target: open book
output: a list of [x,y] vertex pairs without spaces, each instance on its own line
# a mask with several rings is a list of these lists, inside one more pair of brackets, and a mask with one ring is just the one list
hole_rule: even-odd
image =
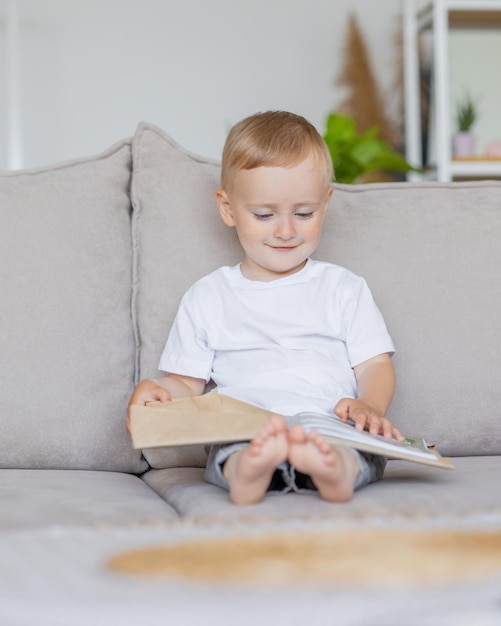
[[[168,403],[153,402],[145,406],[132,406],[130,410],[130,425],[132,441],[135,448],[149,448],[198,444],[211,444],[250,440],[255,436],[268,420],[271,413],[266,410],[212,391],[202,396],[174,400]],[[358,431],[352,423],[344,423],[336,418],[329,420],[327,427],[325,418],[319,424],[314,415],[309,415],[305,425],[307,429],[316,428],[330,442],[336,445],[351,447],[364,451],[379,454],[389,458],[402,459],[449,469],[455,468],[451,459],[441,457],[433,447],[427,445],[422,438],[409,437],[402,442],[395,439],[387,439],[382,436],[374,436],[365,431]]]

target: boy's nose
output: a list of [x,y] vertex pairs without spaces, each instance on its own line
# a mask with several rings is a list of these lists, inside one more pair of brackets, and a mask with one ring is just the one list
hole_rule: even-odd
[[277,238],[284,240],[293,238],[295,235],[295,228],[292,219],[288,218],[283,218],[276,223],[275,233],[274,233]]

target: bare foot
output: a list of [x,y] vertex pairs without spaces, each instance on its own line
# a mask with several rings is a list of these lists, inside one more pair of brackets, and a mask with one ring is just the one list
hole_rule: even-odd
[[229,457],[224,466],[223,472],[229,483],[231,500],[237,504],[253,504],[262,500],[270,484],[275,468],[287,459],[288,444],[287,437],[287,426],[283,417],[279,415],[272,415],[266,425],[250,443],[247,447]]
[[344,502],[350,500],[353,494],[355,481],[359,470],[359,466],[353,453],[349,450],[340,446],[332,446],[320,435],[315,431],[305,432],[301,424],[296,424],[289,430],[289,452],[288,459],[292,466],[301,472],[309,475],[317,488],[322,498],[331,502]]

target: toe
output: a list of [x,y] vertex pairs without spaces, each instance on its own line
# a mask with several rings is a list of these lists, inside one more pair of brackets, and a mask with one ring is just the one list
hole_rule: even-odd
[[278,414],[272,414],[269,419],[268,423],[273,429],[275,433],[287,432],[287,425],[284,417]]
[[309,436],[310,440],[323,454],[327,454],[331,451],[331,447],[325,439],[318,432],[314,431],[310,431]]
[[307,437],[303,427],[301,424],[294,424],[289,431],[289,439],[291,443],[296,444],[303,444],[307,442]]

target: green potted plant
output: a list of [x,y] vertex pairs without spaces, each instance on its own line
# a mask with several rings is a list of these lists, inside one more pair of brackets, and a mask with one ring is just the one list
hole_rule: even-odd
[[456,112],[455,117],[456,131],[453,137],[453,152],[455,156],[461,157],[465,157],[473,155],[475,150],[475,137],[472,131],[472,128],[476,121],[478,116],[477,104],[470,94],[466,93],[456,104]]
[[403,155],[394,150],[387,142],[378,137],[378,126],[373,127],[361,134],[357,133],[356,125],[353,119],[333,112],[327,119],[324,139],[329,149],[334,165],[336,182],[347,183],[363,182],[369,175],[378,172],[400,172],[417,171],[406,160]]

